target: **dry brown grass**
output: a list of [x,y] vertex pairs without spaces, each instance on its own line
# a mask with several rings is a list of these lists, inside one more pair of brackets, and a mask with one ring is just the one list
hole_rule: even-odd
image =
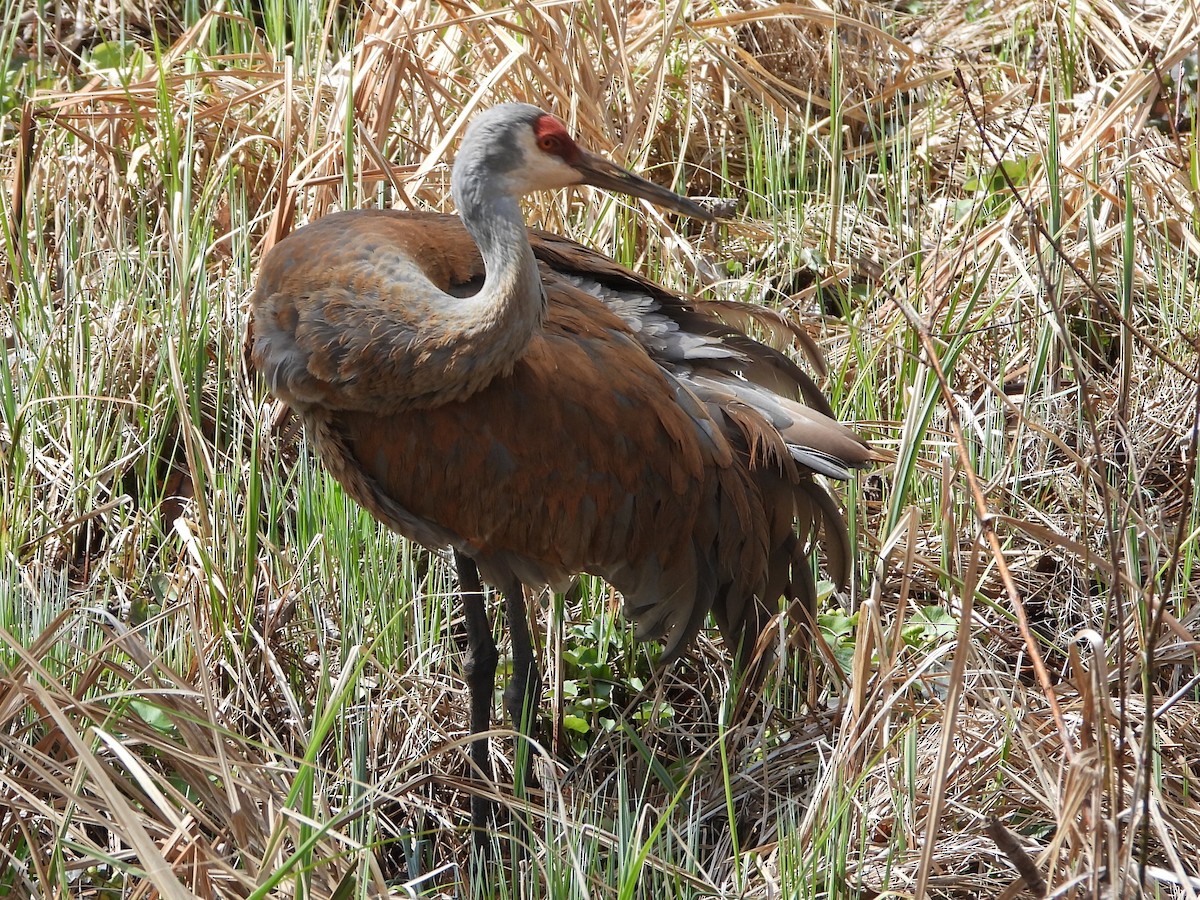
[[[649,697],[675,715],[597,740],[582,761],[553,743],[531,813],[542,825],[530,895],[620,896],[620,880],[641,873],[646,892],[726,896],[1033,896],[1039,876],[1049,897],[1194,896],[1200,893],[1195,572],[1197,192],[1194,83],[1200,21],[1188,3],[1036,3],[927,2],[911,13],[859,0],[833,6],[742,2],[705,5],[410,3],[328,11],[284,59],[250,17],[228,11],[161,28],[162,54],[147,43],[154,18],[107,7],[22,12],[4,40],[25,57],[24,105],[4,112],[0,167],[12,188],[6,203],[1,544],[6,587],[0,597],[0,881],[10,896],[357,896],[451,891],[464,861],[465,719],[450,621],[373,603],[354,588],[399,591],[414,608],[441,610],[451,586],[442,562],[404,549],[339,504],[241,371],[245,301],[260,254],[289,230],[338,206],[374,204],[447,209],[447,161],[474,110],[508,98],[532,100],[560,114],[584,144],[699,194],[742,198],[746,207],[715,244],[646,209],[636,234],[618,201],[577,193],[533,202],[538,224],[615,251],[665,281],[773,303],[803,320],[828,352],[837,406],[897,462],[864,477],[850,495],[862,556],[850,631],[824,635],[849,672],[831,663],[801,682],[790,672],[731,722],[722,649],[703,639],[690,665],[651,677],[625,640],[622,668],[651,682],[620,695],[629,722]],[[153,66],[97,69],[88,52],[123,29]],[[770,188],[763,173],[785,154],[795,179]],[[944,630],[918,628],[931,608],[948,613]],[[548,682],[571,677],[552,653]],[[512,762],[496,747],[502,782]]]

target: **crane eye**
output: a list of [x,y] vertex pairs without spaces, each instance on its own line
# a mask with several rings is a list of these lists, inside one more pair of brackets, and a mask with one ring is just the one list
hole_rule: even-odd
[[539,149],[545,152],[554,153],[561,153],[561,143],[556,135],[550,134],[545,134],[539,137],[538,142]]

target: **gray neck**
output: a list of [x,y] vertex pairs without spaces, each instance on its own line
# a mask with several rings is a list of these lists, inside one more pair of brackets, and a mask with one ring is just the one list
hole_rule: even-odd
[[454,197],[463,223],[479,250],[485,265],[485,280],[482,288],[475,296],[455,301],[447,316],[458,331],[459,346],[480,373],[490,372],[492,377],[507,373],[524,352],[531,337],[542,328],[546,307],[540,273],[528,239],[526,225],[517,199],[505,191],[504,178],[471,177],[477,173],[456,166],[454,174]]

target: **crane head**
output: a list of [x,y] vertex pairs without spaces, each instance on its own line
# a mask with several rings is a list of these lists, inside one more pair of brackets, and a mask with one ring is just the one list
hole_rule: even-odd
[[455,168],[456,173],[467,170],[464,157],[484,164],[493,177],[503,177],[506,189],[514,195],[584,184],[644,199],[659,206],[708,221],[715,220],[711,212],[690,199],[653,183],[578,145],[558,118],[528,104],[508,103],[493,107],[475,118],[467,130]]

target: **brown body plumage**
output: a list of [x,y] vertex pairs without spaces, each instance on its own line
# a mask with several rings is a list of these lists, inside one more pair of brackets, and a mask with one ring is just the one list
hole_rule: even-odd
[[[620,591],[640,638],[664,638],[666,660],[681,654],[711,611],[731,648],[745,657],[782,597],[812,607],[816,589],[807,555],[820,536],[834,581],[845,581],[848,551],[845,522],[815,472],[837,477],[873,456],[854,434],[837,423],[813,382],[788,358],[725,324],[745,315],[785,328],[772,314],[683,299],[578,245],[546,234],[513,232],[512,211],[505,208],[495,235],[472,220],[429,214],[368,211],[327,216],[282,241],[264,261],[253,303],[253,359],[276,395],[296,408],[325,465],[354,498],[392,529],[428,547],[451,547],[507,595],[517,669],[507,697],[514,720],[528,716],[526,690],[540,685],[525,627],[521,585],[561,585],[575,572],[598,574]],[[471,644],[472,729],[485,729],[496,648],[480,631],[480,597],[465,596]],[[697,212],[689,202],[639,181],[615,186],[608,174],[585,179]],[[592,174],[597,161],[572,145],[548,148],[554,158]],[[514,168],[509,155],[485,158],[478,137],[465,167]],[[548,124],[523,106],[510,113],[531,123],[539,152]],[[493,203],[467,194],[456,195],[460,208]],[[473,175],[455,170],[456,189]]]

